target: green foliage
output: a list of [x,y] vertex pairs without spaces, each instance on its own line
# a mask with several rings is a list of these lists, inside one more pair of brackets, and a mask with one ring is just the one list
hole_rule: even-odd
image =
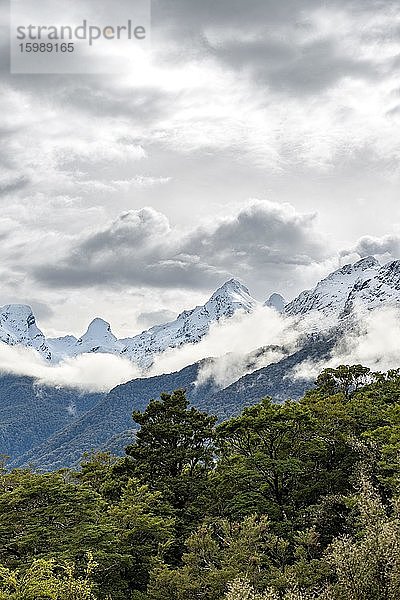
[[358,498],[360,535],[356,537],[348,535],[335,540],[330,547],[327,555],[328,559],[334,570],[337,581],[329,591],[335,600],[345,600],[349,598],[356,600],[397,600],[400,596],[400,516],[398,502],[394,507],[394,513],[389,516],[382,502],[368,481],[364,480],[362,492]]
[[286,563],[288,543],[270,533],[267,517],[250,516],[239,523],[232,523],[225,519],[220,519],[202,524],[187,540],[186,551],[182,559],[183,566],[178,569],[171,569],[165,566],[155,571],[148,592],[151,599],[163,600],[163,590],[168,589],[172,598],[192,598],[201,590],[201,597],[208,600],[218,600],[227,588],[227,584],[238,576],[245,576],[251,581],[259,584],[267,572],[270,578]]
[[143,413],[133,412],[133,419],[140,427],[134,444],[128,447],[126,451],[128,457],[127,466],[128,474],[149,485],[151,489],[160,491],[173,509],[175,520],[175,539],[170,548],[170,559],[175,562],[180,560],[183,550],[183,541],[204,514],[204,506],[208,492],[208,476],[214,465],[214,428],[216,418],[189,406],[185,393],[180,389],[171,394],[163,393],[159,401],[151,401]]
[[253,512],[256,505],[258,511],[265,512],[276,521],[285,522],[296,512],[301,504],[309,503],[313,492],[319,486],[320,476],[319,466],[324,452],[324,443],[318,436],[316,421],[308,408],[298,403],[288,402],[283,405],[275,405],[268,398],[259,404],[244,410],[243,415],[219,426],[217,430],[221,457],[216,479],[220,490],[219,497],[223,503],[221,510],[236,517]]
[[[197,478],[202,478],[207,472],[212,464],[213,452],[213,428],[217,419],[190,407],[182,389],[170,394],[162,393],[160,401],[151,401],[143,413],[133,412],[133,419],[140,427],[136,437],[136,442],[127,448],[126,453],[132,457],[135,474],[156,486],[161,486],[172,492],[179,479],[187,479],[191,483]],[[183,501],[176,494],[174,499],[178,504]]]
[[328,396],[332,396],[341,392],[347,399],[358,390],[369,382],[371,374],[371,370],[360,365],[347,366],[343,365],[335,369],[329,368],[324,370],[317,378],[316,383],[319,393]]
[[23,574],[0,566],[0,600],[96,600],[93,590],[94,586],[91,578],[93,571],[97,566],[90,554],[88,554],[88,560],[83,577],[76,576],[73,563],[56,564],[54,560],[36,559]]
[[[251,584],[245,579],[238,578],[229,584],[227,593],[224,600],[317,600],[317,596],[313,593],[305,592],[295,588],[291,590],[286,591],[283,595],[276,592],[274,589],[270,588],[262,592],[257,592]],[[318,597],[322,600],[321,596]]]
[[[36,381],[30,378],[2,374],[0,378],[0,448],[1,452],[8,455],[12,461],[17,459],[32,449],[44,443],[51,437],[69,425],[73,420],[77,420],[95,405],[102,395],[91,393],[82,394],[75,391],[61,388],[39,386]],[[35,454],[24,456],[27,462],[35,458]],[[73,462],[79,460],[83,450],[79,451]],[[66,459],[59,455],[58,459]]]
[[51,556],[65,558],[82,556],[84,552],[94,547],[103,536],[101,524],[102,515],[106,509],[106,504],[91,487],[76,485],[73,475],[67,472],[61,473],[36,474],[29,471],[15,471],[4,474],[0,479],[0,563],[5,561],[13,567],[19,566],[21,561],[30,557],[37,558]]
[[133,415],[139,430],[123,459],[104,452],[85,456],[79,473],[68,470],[49,473],[0,469],[0,600],[267,600],[398,600],[400,593],[400,370],[379,374],[357,365],[326,370],[318,377],[316,387],[297,402],[273,403],[269,398],[244,410],[242,414],[215,427],[217,419],[190,406],[182,390],[167,394]]
[[[113,560],[115,564],[111,585],[107,582],[111,591],[116,580],[126,582],[126,590],[144,590],[148,582],[150,571],[157,558],[161,558],[170,545],[173,538],[174,519],[170,516],[171,510],[164,502],[160,493],[150,491],[147,486],[141,484],[136,480],[131,479],[128,483],[119,502],[110,507],[107,519],[111,525],[113,544]],[[107,563],[110,558],[109,554],[104,555],[104,568],[107,569]]]
[[[85,554],[91,550],[99,566],[94,577],[101,596],[112,591],[115,598],[125,598],[129,590],[145,588],[153,558],[158,555],[160,546],[167,545],[171,535],[172,519],[165,516],[168,511],[158,493],[151,492],[143,485],[134,480],[129,481],[117,503],[108,503],[100,494],[85,483],[79,482],[72,473],[67,472],[43,474],[36,474],[24,470],[2,475],[0,493],[0,562],[12,569],[19,568],[24,570],[29,562],[38,558],[75,561],[78,569],[83,569]],[[91,480],[86,465],[85,478]],[[100,481],[94,477],[94,484],[97,488]]]

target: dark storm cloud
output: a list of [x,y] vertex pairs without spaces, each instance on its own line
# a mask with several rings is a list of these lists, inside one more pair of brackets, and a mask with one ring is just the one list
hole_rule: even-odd
[[186,256],[181,254],[177,235],[171,231],[166,217],[149,207],[121,214],[109,227],[82,240],[66,259],[58,265],[45,265],[36,269],[35,274],[40,281],[56,287],[86,287],[90,285],[108,286],[131,285],[140,285],[164,288],[172,287],[197,288],[213,286],[221,274],[214,266],[200,263],[198,257]]
[[307,265],[316,259],[321,259],[324,253],[322,247],[321,241],[314,231],[314,215],[299,215],[290,207],[267,202],[259,202],[246,207],[231,217],[224,220],[212,231],[200,228],[194,231],[184,245],[183,251],[188,254],[200,256],[208,261],[213,261],[232,269],[241,265],[252,268],[258,269],[270,264],[280,264],[283,268],[295,265]]
[[38,267],[34,273],[39,281],[55,287],[70,287],[134,285],[157,287],[174,287],[206,289],[219,284],[223,279],[232,275],[245,277],[250,281],[256,271],[263,272],[266,280],[288,277],[295,267],[309,265],[325,256],[323,245],[315,231],[312,216],[298,215],[291,207],[265,202],[257,202],[241,210],[236,214],[221,221],[214,228],[198,227],[184,236],[171,228],[165,216],[149,208],[124,213],[108,227],[86,238],[57,266],[49,264]]

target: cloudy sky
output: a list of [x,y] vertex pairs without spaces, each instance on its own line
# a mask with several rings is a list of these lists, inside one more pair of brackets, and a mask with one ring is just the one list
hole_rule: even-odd
[[[42,329],[51,336],[69,332],[80,335],[96,314],[110,321],[116,334],[129,335],[205,300],[217,286],[233,275],[243,280],[259,300],[278,290],[289,299],[338,266],[371,253],[385,260],[400,257],[399,161],[400,157],[400,6],[398,0],[279,0],[152,0],[152,59],[135,71],[112,75],[10,75],[8,52],[8,3],[1,0],[0,175],[0,274],[2,283],[0,304],[19,302],[32,304]],[[87,0],[75,2],[84,19]]]

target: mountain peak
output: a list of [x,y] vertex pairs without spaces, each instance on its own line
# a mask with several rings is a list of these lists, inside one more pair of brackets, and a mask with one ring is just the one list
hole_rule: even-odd
[[251,296],[249,291],[247,287],[238,280],[233,278],[228,280],[213,293],[209,300],[209,302],[217,298],[223,297],[223,298],[236,303],[242,303],[243,301],[247,304],[255,304],[256,302]]
[[103,319],[99,317],[95,317],[91,322],[88,327],[88,331],[93,330],[97,332],[100,331],[107,331],[107,332],[111,331],[111,327],[109,323]]
[[0,341],[10,345],[22,345],[35,348],[43,357],[49,360],[51,359],[51,352],[46,342],[44,334],[38,328],[36,324],[36,320],[31,307],[25,304],[9,304],[0,308]]
[[221,306],[223,310],[221,315],[216,316],[216,320],[218,320],[219,316],[232,316],[233,312],[238,309],[243,309],[248,312],[254,309],[258,302],[252,298],[247,287],[242,284],[239,280],[232,278],[226,282],[219,288],[215,291],[208,301],[203,307],[211,312],[221,312]]
[[8,304],[0,308],[0,313],[2,318],[7,320],[11,318],[23,319],[24,320],[29,321],[28,325],[35,323],[35,318],[31,306],[24,304]]
[[237,311],[251,312],[257,306],[257,302],[251,297],[247,288],[236,279],[230,279],[215,291],[206,303],[189,310],[182,311],[175,320],[162,325],[157,325],[135,337],[120,340],[124,345],[123,353],[143,366],[150,366],[154,359],[154,355],[164,352],[167,348],[176,348],[184,345],[197,343],[207,334],[212,324],[224,319],[232,317]]
[[353,269],[358,270],[364,270],[366,269],[380,267],[381,265],[377,259],[376,259],[372,256],[368,256],[361,259],[355,263],[353,265]]
[[383,271],[392,272],[396,272],[397,274],[400,270],[400,261],[398,258],[397,260],[391,261],[385,264],[382,268]]
[[400,304],[400,261],[393,261],[382,266],[373,256],[367,256],[352,264],[346,265],[334,272],[324,279],[320,281],[314,289],[303,292],[293,301],[285,307],[285,313],[292,315],[298,315],[305,314],[311,311],[317,311],[327,322],[326,317],[331,318],[331,324],[335,324],[338,320],[351,314],[356,308],[370,310],[386,304],[395,305]]
[[249,289],[245,286],[238,280],[234,278],[227,281],[214,292],[213,296],[220,295],[223,293],[230,294],[244,294],[250,296]]
[[82,337],[81,340],[89,339],[93,339],[112,338],[117,339],[112,333],[110,324],[106,321],[101,318],[97,317],[91,321],[86,332]]
[[265,302],[264,306],[275,309],[276,310],[281,313],[284,311],[284,308],[286,304],[286,301],[281,294],[277,293],[273,293],[273,295],[272,293],[266,302]]
[[[155,356],[170,348],[176,348],[199,342],[209,331],[212,324],[230,318],[237,312],[251,313],[260,304],[250,296],[249,289],[237,279],[231,278],[220,286],[204,304],[183,312],[173,321],[155,326],[135,336],[117,340],[108,322],[100,318],[93,319],[84,335],[78,340],[72,336],[47,339],[37,327],[31,307],[23,304],[10,304],[0,308],[0,341],[12,345],[20,345],[36,348],[46,359],[55,361],[67,356],[74,356],[90,352],[118,354],[127,358],[146,368],[152,364]],[[304,291],[288,305],[280,294],[273,293],[264,304],[288,315],[299,316],[315,311],[321,317],[320,321],[324,327],[335,325],[341,318],[352,313],[353,309],[359,306],[369,309],[385,305],[400,305],[400,260],[390,262],[383,266],[372,256],[367,256],[352,264],[345,265],[318,282],[314,289]]]

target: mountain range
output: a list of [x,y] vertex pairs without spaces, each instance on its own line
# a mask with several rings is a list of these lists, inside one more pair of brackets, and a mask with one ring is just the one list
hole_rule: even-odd
[[251,297],[246,287],[233,278],[217,290],[204,305],[183,311],[174,321],[153,327],[131,338],[118,339],[112,332],[110,324],[100,318],[95,318],[89,325],[87,330],[79,339],[71,335],[58,338],[47,338],[37,326],[35,317],[30,306],[17,304],[10,304],[0,308],[0,340],[9,345],[19,345],[35,349],[49,362],[55,363],[64,358],[77,356],[86,353],[105,353],[119,355],[128,358],[144,368],[150,366],[155,355],[163,352],[168,348],[176,348],[189,343],[193,344],[201,340],[208,332],[211,324],[223,318],[229,318],[239,309],[248,312],[252,311],[259,303]]
[[[288,398],[298,399],[313,382],[293,377],[294,368],[306,360],[320,360],[327,357],[346,329],[352,326],[352,316],[361,309],[370,311],[382,306],[395,306],[400,304],[400,261],[392,261],[382,266],[374,257],[367,257],[353,264],[341,267],[288,303],[276,292],[263,305],[293,320],[302,322],[306,315],[317,314],[320,327],[302,335],[294,347],[260,348],[247,357],[248,367],[242,375],[225,387],[217,384],[212,378],[203,380],[198,375],[215,360],[211,357],[172,373],[137,379],[118,386],[106,394],[87,394],[74,390],[41,386],[31,378],[6,375],[0,376],[0,452],[11,456],[11,466],[31,465],[37,468],[51,469],[75,465],[85,451],[102,448],[119,453],[133,436],[132,410],[143,410],[149,401],[163,391],[184,388],[193,404],[216,415],[222,420],[238,414],[242,409],[268,395],[278,402]],[[243,284],[233,278],[216,291],[204,305],[183,312],[172,322],[156,326],[131,338],[118,339],[112,333],[109,324],[99,318],[95,319],[82,337],[46,338],[37,325],[30,307],[23,305],[8,305],[0,308],[0,340],[7,344],[34,348],[52,365],[61,359],[85,353],[107,352],[128,357],[145,369],[150,366],[155,356],[168,348],[175,348],[199,342],[207,333],[213,323],[230,318],[239,310],[250,313],[263,304],[255,300]],[[274,361],[258,369],[257,357],[271,350],[275,353]]]
[[[110,324],[100,318],[95,318],[80,339],[70,335],[59,338],[47,338],[38,327],[32,310],[28,305],[10,304],[0,308],[0,340],[10,345],[19,345],[35,348],[49,363],[56,363],[66,357],[73,357],[86,353],[108,353],[128,358],[143,368],[150,367],[155,356],[169,349],[199,342],[208,332],[212,324],[231,317],[239,310],[249,313],[262,304],[251,296],[248,289],[239,281],[231,279],[213,293],[205,304],[183,312],[173,321],[155,326],[132,337],[118,339],[112,332]],[[299,317],[312,313],[317,313],[324,327],[333,326],[340,320],[353,313],[356,308],[371,310],[383,304],[400,304],[400,261],[392,261],[382,266],[374,257],[366,257],[355,263],[343,266],[319,282],[313,289],[304,291],[288,304],[279,293],[273,293],[263,305],[277,310],[284,315]]]

